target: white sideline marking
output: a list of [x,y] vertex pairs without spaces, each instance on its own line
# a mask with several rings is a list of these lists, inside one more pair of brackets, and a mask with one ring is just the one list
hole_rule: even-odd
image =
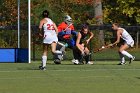
[[16,77],[12,78],[14,77],[8,78],[2,77],[4,78],[0,78],[0,80],[11,80],[24,79],[36,79],[47,78],[45,77]]
[[113,70],[121,70],[119,71],[124,70],[140,70],[140,69],[98,69],[86,70],[82,69],[84,70],[80,69],[77,69],[73,70],[47,70],[50,71],[88,71],[101,70],[108,70],[106,71]]
[[[110,69],[106,68],[108,69],[92,69],[88,70],[82,69],[78,69],[70,70],[72,69],[68,70],[58,70],[60,69],[56,70],[58,69],[55,70],[51,69],[53,70],[49,69],[45,71],[59,71],[57,72],[61,71],[59,72],[64,71],[88,71],[101,70],[109,70],[107,71],[112,70],[121,70],[119,71],[124,70],[140,70],[139,68],[133,69],[117,69],[119,68],[114,69]],[[26,70],[12,70],[14,71],[10,70],[6,70],[0,71],[0,73],[5,73],[8,72],[6,73],[15,72],[30,72],[35,71],[33,72],[40,71],[42,70],[28,70],[24,69]]]
[[[51,69],[44,71],[43,72],[55,71],[55,72],[58,71],[57,72],[72,71],[90,71],[103,70],[103,71],[106,70],[106,71],[113,70],[117,70],[124,71],[122,70],[127,71],[133,71],[138,70],[139,72],[140,69],[139,68],[135,69],[119,69],[115,68],[117,69],[99,69],[85,70],[81,70],[77,69],[73,70],[50,70]],[[0,77],[0,80],[9,80],[24,79],[43,79],[50,78],[50,77],[46,75],[44,76],[31,77],[33,76],[29,77],[27,76],[23,77],[25,76],[21,77]],[[37,72],[42,72],[41,70],[12,70],[14,71],[10,70],[11,71],[6,70],[8,71],[0,71],[0,73],[9,73],[16,72],[14,73],[18,72],[21,73],[22,72],[26,72],[24,73],[28,72],[32,72],[35,71],[33,72],[39,71]],[[83,79],[94,78],[113,78],[118,76],[112,75],[108,76],[110,75],[106,76],[86,76],[84,77],[85,76],[77,77],[82,79],[83,77]],[[67,77],[67,76],[63,78],[73,78],[73,76],[71,77],[69,76]],[[54,77],[58,74],[56,74],[52,77],[54,78],[58,78],[56,77]],[[59,75],[58,79],[60,77]]]
[[[10,77],[10,78],[7,78],[7,77],[2,77],[2,78],[0,78],[0,80],[17,80],[17,79],[42,79],[42,78],[51,78],[46,76],[46,77],[42,76],[42,77]],[[83,77],[82,76],[77,78],[89,79],[88,78],[112,78],[112,77],[117,77],[117,76],[85,76],[85,77]],[[70,77],[68,76],[68,77],[63,77],[63,78],[67,78],[68,79],[68,78],[70,79],[70,78],[74,78],[74,77]],[[53,77],[53,78],[59,78],[59,77]],[[51,77],[52,78],[52,77]]]

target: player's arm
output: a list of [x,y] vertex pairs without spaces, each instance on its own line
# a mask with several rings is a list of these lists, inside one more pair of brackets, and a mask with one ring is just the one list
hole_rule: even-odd
[[91,32],[89,32],[90,36],[86,41],[87,41],[87,45],[92,38],[93,38],[94,34]]
[[82,45],[81,47],[80,41],[81,37],[81,33],[79,32],[77,37],[76,44],[76,45],[81,52],[83,52]]
[[61,24],[63,23],[59,24],[57,28],[58,28],[58,32],[64,31],[63,30],[63,24]]
[[41,20],[39,26],[39,36],[43,36],[42,33],[42,29],[44,22],[44,20]]
[[117,33],[117,40],[113,43],[108,46],[113,46],[118,44],[120,42],[121,34],[121,30],[118,30]]
[[57,35],[58,35],[58,29],[55,23],[53,21],[53,25]]
[[71,30],[75,30],[73,23],[71,26]]
[[76,42],[76,46],[78,46],[80,42],[81,36],[80,32],[79,31]]

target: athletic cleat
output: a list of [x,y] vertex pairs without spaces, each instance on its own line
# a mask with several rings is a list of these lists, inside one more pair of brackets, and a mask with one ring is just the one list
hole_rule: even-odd
[[72,63],[76,62],[75,61],[75,59],[72,59]]
[[55,59],[54,62],[56,64],[61,64],[61,60],[59,59]]
[[42,70],[46,70],[46,67],[39,66],[39,69]]
[[130,57],[129,64],[133,63],[131,62],[135,60],[135,59],[134,55],[131,59]]
[[120,63],[116,65],[126,65],[126,61],[125,63]]
[[82,65],[85,63],[83,61],[78,61],[80,62],[77,64]]
[[75,60],[74,64],[77,64],[75,65],[79,64],[79,61],[78,60]]
[[89,61],[86,63],[92,65],[94,63]]

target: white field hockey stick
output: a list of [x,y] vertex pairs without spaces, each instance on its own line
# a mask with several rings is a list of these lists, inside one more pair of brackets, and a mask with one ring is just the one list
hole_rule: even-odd
[[64,31],[68,30],[66,29],[68,28],[74,23],[72,23],[66,27],[65,30],[62,31]]

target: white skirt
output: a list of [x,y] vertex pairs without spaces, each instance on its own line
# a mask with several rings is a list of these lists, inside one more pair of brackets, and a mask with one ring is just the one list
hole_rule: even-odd
[[131,47],[135,46],[134,45],[134,41],[129,42],[131,41],[128,42],[127,40],[126,44]]
[[44,35],[43,43],[47,44],[51,44],[52,42],[56,42],[57,43],[58,42],[58,38],[56,34],[56,33],[45,32]]

